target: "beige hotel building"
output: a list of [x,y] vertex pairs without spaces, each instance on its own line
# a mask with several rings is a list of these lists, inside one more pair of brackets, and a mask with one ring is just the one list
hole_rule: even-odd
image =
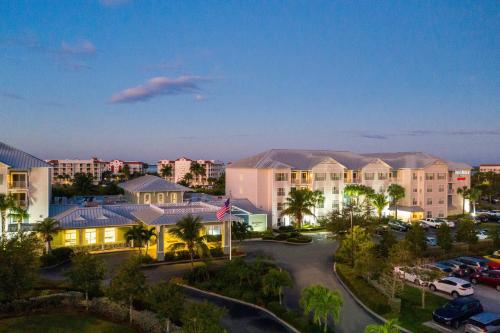
[[[289,192],[297,188],[305,188],[322,191],[325,198],[324,205],[315,209],[317,217],[323,216],[333,210],[341,210],[344,202],[343,187],[348,184],[361,184],[371,187],[377,192],[385,192],[389,185],[395,183],[405,187],[405,198],[400,201],[398,208],[398,218],[408,221],[429,217],[444,217],[462,212],[463,199],[457,193],[458,188],[464,186],[470,187],[470,174],[471,166],[463,163],[451,162],[425,153],[414,152],[361,154],[344,151],[274,149],[234,162],[226,167],[226,193],[230,193],[236,199],[246,198],[257,207],[267,212],[272,217],[268,220],[272,227],[291,224],[290,217],[280,217],[280,212],[284,207]],[[386,207],[384,214],[393,214],[394,207]],[[306,217],[305,222],[315,223],[314,217]],[[466,212],[469,205],[466,201]]]

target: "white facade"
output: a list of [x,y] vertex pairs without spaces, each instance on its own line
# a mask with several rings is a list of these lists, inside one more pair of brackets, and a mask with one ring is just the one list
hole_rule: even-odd
[[146,171],[145,167],[146,163],[138,161],[127,161],[117,160],[113,160],[109,162],[107,166],[107,170],[111,171],[113,174],[117,174],[122,172],[123,168],[127,165],[129,169],[131,174],[136,173],[143,173]]
[[102,173],[108,169],[108,162],[102,161],[97,158],[93,158],[89,160],[72,159],[56,160],[47,160],[48,163],[52,165],[52,183],[69,183],[73,178],[74,180],[74,175],[78,173],[90,174],[94,177],[94,182],[97,183],[102,180]]
[[191,166],[194,161],[201,165],[205,168],[205,174],[193,179],[193,185],[208,185],[208,178],[218,179],[225,171],[225,166],[223,162],[214,160],[194,160],[184,157],[182,157],[175,160],[159,160],[157,163],[157,169],[159,174],[161,175],[161,171],[165,166],[170,165],[172,169],[172,175],[169,180],[176,182],[178,182],[182,180],[186,174],[191,172]]
[[500,174],[500,164],[483,164],[479,166],[479,171],[482,172],[493,172],[496,174]]

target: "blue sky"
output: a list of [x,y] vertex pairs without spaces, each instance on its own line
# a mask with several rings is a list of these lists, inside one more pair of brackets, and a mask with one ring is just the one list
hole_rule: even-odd
[[313,148],[369,152],[392,151],[424,151],[451,159],[473,163],[500,161],[500,1],[149,1],[145,0],[29,1],[0,1],[0,139],[43,158],[87,158],[93,156],[151,161],[185,155],[195,158],[234,160],[271,148]]

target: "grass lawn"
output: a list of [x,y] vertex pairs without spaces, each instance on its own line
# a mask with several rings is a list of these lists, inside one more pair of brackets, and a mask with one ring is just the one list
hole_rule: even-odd
[[137,331],[130,326],[123,324],[119,324],[111,322],[83,313],[58,313],[56,314],[46,314],[34,315],[10,318],[0,320],[0,332],[19,333],[38,333],[36,332],[53,333],[79,332],[88,333],[134,333]]

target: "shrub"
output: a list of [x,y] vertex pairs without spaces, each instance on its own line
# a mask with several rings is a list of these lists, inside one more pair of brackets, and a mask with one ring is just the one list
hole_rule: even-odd
[[281,226],[278,228],[278,232],[293,232],[297,230],[292,226]]
[[51,253],[47,254],[43,254],[40,258],[41,266],[44,267],[55,265],[64,262],[68,260],[73,256],[74,252],[72,248],[66,247],[60,247],[52,250]]
[[308,243],[312,242],[312,238],[308,236],[302,235],[298,236],[300,237],[295,237],[289,238],[288,237],[287,242],[296,243]]
[[278,235],[274,237],[274,239],[280,241],[286,240],[290,237],[289,236],[287,233],[282,233],[278,234]]
[[222,248],[221,247],[218,247],[210,249],[210,253],[212,257],[220,257],[224,256],[224,253]]
[[146,254],[141,256],[141,260],[142,264],[150,264],[154,262],[155,261],[150,255]]
[[274,236],[270,235],[266,235],[261,238],[264,240],[274,240],[275,238]]

